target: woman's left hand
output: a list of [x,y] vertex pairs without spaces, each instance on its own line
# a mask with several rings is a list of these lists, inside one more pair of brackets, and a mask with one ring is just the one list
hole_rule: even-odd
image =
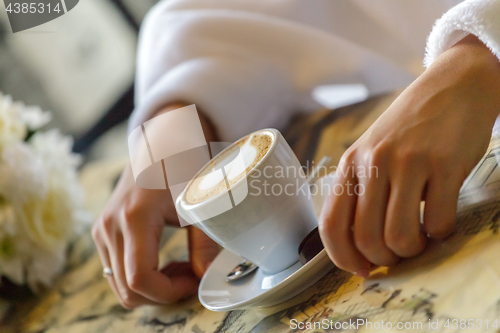
[[[372,264],[386,266],[394,265],[400,258],[415,256],[424,250],[427,237],[444,238],[454,231],[458,196],[462,183],[486,151],[494,122],[500,111],[500,61],[474,36],[470,35],[442,55],[412,84],[399,97],[369,129],[344,154],[338,167],[335,190],[343,186],[343,193],[331,193],[324,206],[320,220],[320,234],[328,255],[338,267],[363,277],[368,275]],[[426,201],[423,226],[420,222],[420,204],[422,200]]]

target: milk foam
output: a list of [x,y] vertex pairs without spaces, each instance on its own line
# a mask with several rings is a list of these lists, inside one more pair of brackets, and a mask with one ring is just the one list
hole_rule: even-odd
[[214,158],[211,162],[202,169],[188,185],[184,195],[185,202],[189,204],[197,204],[217,195],[222,192],[227,192],[227,190],[241,179],[257,165],[267,153],[271,146],[273,141],[273,134],[265,130],[261,130],[241,139]]
[[224,174],[220,169],[223,167],[228,180],[234,179],[246,171],[246,170],[255,160],[258,153],[256,148],[251,145],[252,135],[240,148],[239,154],[234,158],[234,154],[230,154],[218,162],[215,166],[215,171],[205,175],[199,186],[200,189],[206,190],[217,186],[224,178]]

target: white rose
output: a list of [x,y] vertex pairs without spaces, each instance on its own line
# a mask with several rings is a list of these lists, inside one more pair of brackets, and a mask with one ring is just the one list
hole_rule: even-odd
[[61,272],[64,265],[67,245],[77,229],[83,230],[81,222],[86,215],[81,208],[83,201],[83,193],[78,181],[77,168],[80,162],[79,156],[71,152],[73,142],[71,138],[61,135],[59,131],[53,130],[43,133],[35,133],[28,142],[24,142],[28,128],[34,130],[43,126],[51,120],[51,115],[37,107],[27,107],[23,104],[13,102],[11,96],[5,96],[0,93],[0,274],[19,284],[27,283],[33,291],[37,291],[40,285],[50,285],[57,274]]
[[36,154],[30,146],[23,142],[15,142],[6,146],[0,153],[0,195],[9,202],[18,203],[36,200],[44,197],[47,190],[47,179],[41,158]]
[[83,193],[78,181],[76,170],[79,160],[78,156],[71,152],[72,142],[70,138],[62,136],[56,129],[43,133],[36,133],[29,142],[30,146],[40,162],[40,167],[46,179],[46,189],[43,197],[21,202],[20,201],[12,202],[16,215],[17,222],[22,226],[26,233],[35,243],[56,254],[63,249],[75,230],[75,223],[80,211],[83,200]]
[[27,127],[21,116],[24,104],[17,102],[13,102],[12,98],[8,95],[4,95],[0,93],[0,148],[12,142],[25,140],[24,139],[27,133]]
[[35,153],[40,159],[50,187],[59,191],[66,192],[68,199],[67,203],[75,211],[75,215],[81,213],[76,210],[82,206],[84,194],[78,179],[77,168],[81,164],[81,159],[79,155],[72,153],[73,139],[68,136],[64,136],[57,130],[54,129],[43,133],[37,133],[31,138],[29,143],[33,148]]
[[74,229],[73,212],[73,205],[69,202],[71,199],[66,191],[58,187],[51,188],[49,184],[49,189],[44,199],[29,201],[25,203],[13,203],[17,223],[21,225],[22,229],[33,242],[47,250],[56,253],[62,249],[72,234]]
[[23,257],[17,246],[16,235],[18,230],[15,220],[14,212],[11,206],[3,201],[0,204],[0,275],[4,275],[14,282],[20,284],[24,282]]
[[23,108],[21,113],[21,117],[24,122],[29,129],[34,131],[39,129],[49,123],[52,119],[52,114],[47,111],[43,111],[40,107],[36,106],[27,106]]

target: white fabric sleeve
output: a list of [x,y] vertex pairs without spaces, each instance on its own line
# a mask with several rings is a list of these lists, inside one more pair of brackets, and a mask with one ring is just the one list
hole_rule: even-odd
[[425,66],[429,67],[440,55],[469,34],[475,35],[500,59],[500,0],[467,0],[447,11],[444,16],[437,21],[428,39],[426,50],[426,55],[424,61]]
[[[196,105],[199,111],[204,111],[215,126],[221,140],[231,142],[252,131],[267,127],[283,127],[288,119],[287,111],[294,108],[315,110],[320,107],[310,98],[308,75],[314,75],[319,70],[312,68],[312,73],[307,73],[307,64],[301,62],[301,56],[297,56],[295,38],[304,39],[304,32],[293,28],[284,20],[258,12],[258,5],[253,6],[246,1],[236,2],[208,1],[162,1],[148,14],[140,32],[136,81],[136,108],[129,122],[129,131],[139,125],[161,107],[170,102],[181,101]],[[314,48],[312,41],[310,45],[301,45],[305,50]],[[320,63],[327,62],[326,56]],[[302,79],[294,76],[303,75]]]
[[[160,2],[147,16],[140,31],[137,66],[135,110],[129,122],[129,131],[139,125],[161,107],[170,102],[182,101],[195,104],[205,113],[215,126],[221,140],[231,142],[250,132],[267,127],[284,128],[294,112],[313,112],[321,107],[311,96],[312,88],[322,84],[362,83],[375,95],[409,84],[413,78],[407,71],[357,43],[351,33],[354,29],[344,29],[344,35],[335,35],[330,28],[333,14],[337,13],[338,25],[344,26],[350,22],[369,22],[370,18],[352,4],[344,1],[305,2],[301,0],[273,1],[265,0],[170,0]],[[364,30],[381,33],[374,36],[358,36],[357,40],[386,41],[379,25],[374,23]],[[346,22],[338,20],[350,13],[350,19]]]
[[[479,38],[496,56],[500,61],[500,0],[467,0],[447,11],[444,16],[437,21],[428,39],[426,50],[426,55],[424,61],[424,65],[428,67],[444,52],[469,34],[472,34]],[[492,133],[493,136],[500,136],[500,115],[496,121]]]

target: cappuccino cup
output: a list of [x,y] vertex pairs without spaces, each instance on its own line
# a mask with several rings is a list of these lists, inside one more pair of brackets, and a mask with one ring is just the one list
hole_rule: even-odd
[[305,174],[296,156],[279,131],[275,129],[264,129],[253,133],[235,142],[216,156],[199,171],[177,198],[175,203],[178,214],[189,223],[199,228],[220,245],[226,249],[256,264],[267,274],[274,274],[282,271],[299,261],[298,248],[301,242],[318,224],[314,212],[310,190]]

